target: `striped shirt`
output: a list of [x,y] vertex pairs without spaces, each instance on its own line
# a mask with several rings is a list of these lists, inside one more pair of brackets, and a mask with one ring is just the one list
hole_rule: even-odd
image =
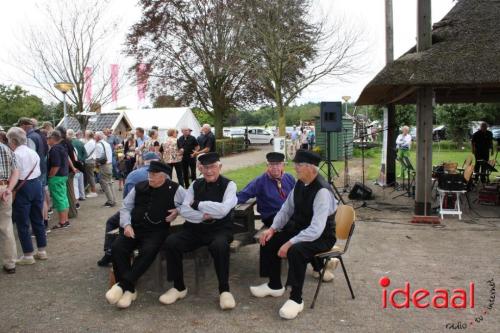
[[2,143],[0,143],[0,180],[7,180],[9,179],[11,175],[13,170],[18,169],[15,156],[12,152],[9,147]]

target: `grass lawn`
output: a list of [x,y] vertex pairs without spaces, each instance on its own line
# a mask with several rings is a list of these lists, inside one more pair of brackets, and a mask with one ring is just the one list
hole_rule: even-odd
[[[257,165],[253,166],[230,171],[226,173],[223,172],[224,176],[234,181],[237,185],[238,190],[242,190],[249,182],[259,175],[261,175],[266,169],[266,163],[262,163]],[[293,166],[293,162],[288,162],[285,167],[285,171],[291,174],[296,178],[296,173]],[[339,173],[343,166],[343,162],[341,161],[334,162],[334,166]],[[326,171],[326,164],[323,169]]]
[[[232,180],[237,184],[238,190],[242,190],[250,181],[265,171],[266,167],[265,162],[257,165],[231,171],[224,173],[224,176]],[[460,168],[470,152],[469,150],[461,151],[457,151],[441,150],[443,151],[434,150],[432,158],[433,165],[437,165],[446,162],[457,162]],[[380,170],[381,155],[380,151],[373,151],[368,158],[365,159],[366,180],[374,180],[378,178]],[[291,161],[286,166],[285,170],[296,178],[296,174]],[[343,171],[343,161],[335,161],[334,166],[338,172]],[[416,164],[416,153],[415,150],[410,151],[410,159],[415,168]],[[399,163],[396,163],[396,174],[399,175],[400,169]],[[492,179],[497,175],[500,175],[498,172],[493,174]],[[349,163],[350,167],[353,167],[352,162]],[[322,169],[326,170],[326,166]]]
[[[471,152],[467,150],[463,151],[442,151],[434,150],[432,156],[432,165],[438,165],[444,162],[457,162],[460,169],[465,160]],[[378,178],[380,171],[380,167],[381,153],[377,152],[372,158],[366,159],[365,164],[370,166],[366,169],[367,175],[367,179],[374,180]],[[416,167],[416,151],[412,150],[410,153],[410,159],[414,167]],[[397,161],[396,163],[396,174],[399,175],[400,170],[401,166]],[[499,173],[493,173],[491,179],[494,179],[495,175],[499,175]]]

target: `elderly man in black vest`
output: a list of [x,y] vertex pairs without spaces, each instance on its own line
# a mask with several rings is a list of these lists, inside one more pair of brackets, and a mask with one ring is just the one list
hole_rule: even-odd
[[318,173],[318,167],[321,157],[315,153],[305,150],[298,150],[294,159],[298,180],[293,190],[274,219],[270,228],[262,234],[259,241],[262,247],[260,269],[261,277],[269,277],[269,282],[258,286],[250,287],[251,293],[256,297],[264,297],[269,296],[278,297],[283,295],[285,291],[281,281],[281,259],[288,258],[288,278],[285,286],[291,286],[290,299],[286,301],[279,311],[280,316],[285,319],[294,319],[303,309],[302,291],[307,265],[310,261],[318,272],[320,268],[318,263],[313,260],[315,254],[331,249],[336,240],[333,231],[334,223],[329,217],[336,211],[336,199],[331,191],[330,186]]
[[229,289],[229,273],[230,243],[233,239],[232,226],[232,211],[237,203],[236,190],[236,183],[220,175],[221,165],[218,154],[213,152],[202,155],[198,158],[200,170],[203,176],[192,183],[187,192],[179,213],[186,219],[181,232],[169,236],[166,242],[167,272],[167,281],[173,281],[173,287],[158,298],[162,304],[171,304],[186,296],[187,290],[183,278],[183,253],[190,252],[202,246],[207,246],[210,253],[213,258],[219,285],[220,300],[220,308],[224,310],[235,308],[235,301]]
[[[185,193],[184,189],[169,179],[168,175],[171,171],[169,166],[159,161],[152,161],[148,169],[148,181],[138,182],[125,198],[120,213],[120,225],[124,230],[124,234],[118,237],[112,246],[112,262],[117,283],[106,293],[106,298],[110,304],[115,304],[120,308],[128,308],[137,296],[135,285],[140,276],[144,274],[154,260],[166,238],[168,233],[170,222],[174,220],[178,214],[177,209],[183,202]],[[132,264],[130,259],[134,249],[138,249],[139,255],[135,257]]]

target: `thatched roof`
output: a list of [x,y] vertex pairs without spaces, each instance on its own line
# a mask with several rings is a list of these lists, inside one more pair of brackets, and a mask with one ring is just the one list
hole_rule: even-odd
[[417,87],[430,86],[435,89],[436,103],[480,102],[500,102],[500,0],[459,0],[452,10],[439,22],[434,24],[432,32],[433,46],[426,51],[417,53],[415,47],[387,66],[365,87],[355,105],[380,105],[392,103],[399,104],[415,103]]

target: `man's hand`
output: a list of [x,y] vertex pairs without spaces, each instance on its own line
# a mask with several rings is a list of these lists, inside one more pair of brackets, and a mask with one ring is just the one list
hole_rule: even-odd
[[135,234],[133,229],[131,225],[130,224],[128,225],[124,228],[124,235],[129,238],[133,238],[133,239],[135,238]]
[[281,246],[278,252],[278,256],[283,259],[287,257],[287,253],[289,249],[293,244],[289,241],[286,242],[286,243]]
[[178,215],[178,212],[176,208],[168,210],[169,214],[170,213],[165,219],[167,223],[169,223],[175,220]]
[[212,220],[213,218],[210,214],[204,213],[203,216],[203,220]]
[[260,245],[265,246],[268,241],[272,238],[275,233],[275,230],[272,228],[270,228],[261,234],[259,241]]
[[11,191],[7,189],[4,191],[0,192],[0,200],[1,200],[5,202],[7,202],[8,198],[11,194]]

